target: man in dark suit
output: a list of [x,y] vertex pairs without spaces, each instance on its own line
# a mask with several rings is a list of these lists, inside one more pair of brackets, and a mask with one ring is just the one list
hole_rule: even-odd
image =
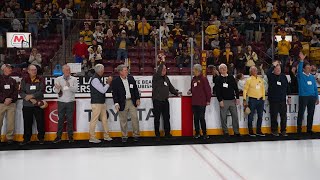
[[139,124],[137,112],[137,108],[140,104],[140,96],[139,91],[137,87],[135,79],[131,76],[128,76],[128,70],[127,66],[123,65],[118,65],[117,69],[119,73],[119,77],[114,79],[112,83],[112,92],[113,98],[115,105],[116,110],[119,112],[120,123],[122,135],[122,142],[127,142],[128,136],[127,130],[128,114],[130,114],[131,120],[132,121],[133,133],[134,140],[136,143],[139,139]]

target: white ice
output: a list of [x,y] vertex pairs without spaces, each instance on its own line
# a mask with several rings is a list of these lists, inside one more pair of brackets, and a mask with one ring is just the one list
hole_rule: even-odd
[[307,140],[305,141],[293,141],[259,142],[224,144],[194,145],[139,147],[101,148],[73,149],[39,150],[15,151],[0,151],[0,180],[6,180],[93,180],[97,179],[116,180],[212,180],[220,179],[235,180],[275,180],[279,179],[302,180],[309,180],[320,179],[320,140]]

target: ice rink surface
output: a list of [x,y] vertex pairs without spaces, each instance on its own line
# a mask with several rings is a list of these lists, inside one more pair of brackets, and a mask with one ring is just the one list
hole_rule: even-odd
[[320,140],[301,140],[299,141],[284,141],[262,142],[196,145],[162,146],[128,147],[110,148],[94,148],[72,149],[40,150],[0,151],[0,180],[94,180],[98,179],[115,180],[212,180],[220,179],[241,180],[275,180],[279,179],[302,180],[315,180],[320,178]]

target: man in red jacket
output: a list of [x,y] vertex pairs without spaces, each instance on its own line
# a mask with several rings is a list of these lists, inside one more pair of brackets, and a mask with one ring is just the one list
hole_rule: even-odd
[[82,36],[79,37],[79,42],[76,43],[73,48],[72,51],[76,63],[82,63],[85,58],[87,57],[88,53],[88,46],[84,41],[84,37]]
[[207,135],[206,128],[205,113],[207,104],[208,105],[210,105],[211,95],[211,89],[208,80],[205,76],[202,75],[202,66],[199,64],[195,64],[193,68],[194,76],[191,83],[191,88],[188,92],[189,95],[192,94],[192,108],[194,116],[194,124],[196,133],[194,137],[196,139],[200,137],[200,132],[199,123],[200,123],[204,139],[208,139],[210,137]]

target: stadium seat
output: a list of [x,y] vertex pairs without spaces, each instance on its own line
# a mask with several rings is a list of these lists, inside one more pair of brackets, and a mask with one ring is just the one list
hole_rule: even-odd
[[180,69],[180,75],[190,75],[191,73],[191,68],[187,67],[183,67],[181,68]]
[[181,70],[177,67],[171,67],[167,68],[167,74],[170,75],[179,75],[180,71]]

